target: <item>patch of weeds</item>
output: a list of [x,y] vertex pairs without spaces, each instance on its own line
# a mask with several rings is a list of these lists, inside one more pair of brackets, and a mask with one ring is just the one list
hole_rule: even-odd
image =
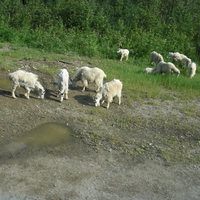
[[57,74],[59,69],[59,67],[53,66],[49,67],[51,66],[44,65],[39,68],[38,69],[40,72],[45,73],[52,75]]
[[88,135],[91,140],[96,141],[101,139],[102,138],[101,134],[94,131],[93,131],[88,134]]
[[181,162],[186,163],[190,163],[191,161],[191,155],[187,148],[180,148],[179,146],[179,149],[168,149],[162,150],[160,157],[161,156],[166,161],[167,165],[173,165]]
[[146,140],[141,140],[143,141],[138,141],[134,143],[135,147],[132,151],[132,149],[127,151],[127,153],[131,155],[132,156],[147,155],[149,156],[147,157],[153,157],[152,151],[152,147],[154,146],[148,144]]
[[159,103],[155,101],[149,101],[145,104],[152,105],[156,106],[160,104]]
[[180,124],[180,125],[176,127],[180,130],[186,131],[184,130],[190,131],[190,133],[191,135],[192,133],[191,132],[194,131],[199,131],[199,127],[195,125],[198,125],[196,124],[191,125],[189,124]]
[[1,69],[5,71],[10,71],[12,68],[10,65],[6,63],[0,62]]
[[105,116],[107,112],[106,111],[108,110],[104,109],[100,108],[102,107],[96,107],[92,108],[89,112],[90,114],[99,116],[104,117]]
[[115,122],[116,126],[122,129],[133,130],[134,127],[138,127],[140,126],[142,122],[141,123],[141,118],[137,116],[125,116],[127,117],[123,117],[116,119],[115,118]]
[[177,98],[174,98],[171,94],[165,93],[161,95],[161,98],[164,100],[171,100],[172,101],[176,99]]
[[158,155],[167,161],[165,162],[169,165],[173,165],[181,162],[184,163],[195,163],[197,162],[195,153],[192,153],[190,149],[196,148],[194,147],[197,145],[191,145],[190,143],[181,141],[178,137],[170,137],[172,138],[165,139],[161,139],[161,140],[163,143],[162,148],[160,145],[160,155]]
[[198,111],[197,113],[196,105],[192,105],[194,106],[187,106],[179,109],[182,111],[182,112],[188,116],[198,116]]
[[91,132],[90,132],[86,135],[90,140],[90,141],[92,144],[96,149],[97,151],[99,147],[100,146],[102,145],[102,141],[103,137],[100,133],[93,131]]
[[96,123],[96,120],[93,118],[81,117],[77,117],[77,120],[81,122],[90,123]]

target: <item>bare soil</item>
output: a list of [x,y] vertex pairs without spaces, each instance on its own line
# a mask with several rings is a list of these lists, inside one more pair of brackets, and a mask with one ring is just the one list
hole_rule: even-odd
[[[70,84],[69,100],[60,103],[56,95],[57,87],[57,75],[40,74],[36,71],[46,90],[46,95],[44,100],[37,99],[34,91],[28,101],[21,92],[16,100],[11,97],[10,91],[0,88],[0,148],[12,142],[12,139],[18,137],[42,124],[49,122],[55,122],[68,125],[74,130],[76,139],[73,143],[39,148],[29,147],[14,153],[0,153],[0,200],[7,200],[81,200],[85,199],[133,200],[147,200],[169,199],[178,200],[200,200],[200,165],[181,162],[169,166],[164,158],[159,156],[160,148],[153,147],[143,154],[133,154],[138,151],[137,142],[142,141],[152,146],[152,141],[157,137],[161,138],[170,135],[193,142],[199,140],[199,115],[186,115],[180,108],[195,105],[196,112],[200,112],[200,104],[198,100],[187,102],[180,101],[178,104],[172,101],[151,100],[135,101],[131,104],[127,102],[125,93],[123,93],[122,105],[118,106],[114,101],[108,110],[103,106],[95,109],[93,101],[94,86],[90,85],[88,90],[82,93],[80,83],[76,89],[72,89]],[[69,70],[76,65],[57,63],[61,68],[65,67]],[[103,135],[101,139],[92,139],[92,133]],[[0,78],[6,78],[9,72],[1,71]],[[192,150],[199,153],[199,149],[196,148]],[[33,71],[34,68],[27,68]],[[185,128],[181,129],[183,124]],[[194,127],[189,129],[185,127]]]

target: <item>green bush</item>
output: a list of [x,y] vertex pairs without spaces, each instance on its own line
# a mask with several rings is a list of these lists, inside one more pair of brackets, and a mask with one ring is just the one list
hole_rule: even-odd
[[22,1],[2,0],[0,3],[0,10],[1,14],[0,19],[0,42],[8,42],[17,43],[50,51],[61,52],[72,51],[81,55],[92,56],[98,56],[102,58],[118,59],[119,55],[115,53],[119,47],[131,49],[131,56],[138,59],[147,57],[153,49],[164,55],[171,51],[177,51],[186,55],[195,61],[199,60],[200,45],[198,41],[200,37],[199,28],[199,22],[200,18],[198,13],[200,6],[196,1],[192,1],[189,5],[185,0],[178,1],[176,5],[172,1],[152,0],[148,1],[142,0],[141,1],[123,0],[112,1],[86,0],[28,0],[24,6]]

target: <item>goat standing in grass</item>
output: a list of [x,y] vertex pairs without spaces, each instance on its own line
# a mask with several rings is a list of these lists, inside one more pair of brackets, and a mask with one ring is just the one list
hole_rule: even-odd
[[189,58],[183,54],[178,53],[180,52],[174,52],[176,53],[169,52],[169,55],[168,53],[167,57],[172,59],[172,60],[178,64],[182,64],[181,65],[183,69],[185,65],[186,66],[188,67],[191,63],[192,62],[190,58]]
[[162,55],[154,51],[150,53],[150,66],[153,62],[157,65],[159,62],[163,61],[164,61],[164,60]]
[[126,57],[126,62],[128,60],[129,52],[129,50],[127,49],[121,49],[119,48],[117,52],[118,53],[122,54],[121,55],[120,61],[122,61],[123,57]]
[[188,75],[191,79],[192,78],[195,76],[196,72],[196,63],[192,62],[188,67]]

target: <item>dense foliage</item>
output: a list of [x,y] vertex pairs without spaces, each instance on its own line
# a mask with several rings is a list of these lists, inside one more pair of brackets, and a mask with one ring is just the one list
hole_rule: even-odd
[[200,1],[196,0],[106,0],[103,1],[97,0],[5,0],[1,0],[0,5],[0,42],[10,42],[56,52],[73,52],[81,55],[96,56],[107,58],[117,58],[116,50],[120,47],[127,48],[131,50],[132,57],[138,58],[145,57],[153,50],[165,55],[170,51],[177,51],[185,54],[193,60],[198,62],[198,57],[200,53],[200,16],[199,12],[200,8]]

